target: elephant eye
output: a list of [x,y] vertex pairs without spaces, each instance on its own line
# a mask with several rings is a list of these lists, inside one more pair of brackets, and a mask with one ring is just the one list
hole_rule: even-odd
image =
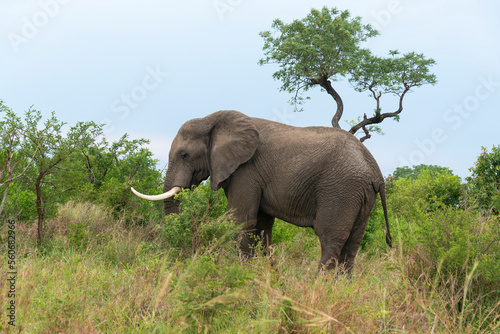
[[182,159],[186,159],[189,155],[190,154],[184,152],[180,154],[180,155]]

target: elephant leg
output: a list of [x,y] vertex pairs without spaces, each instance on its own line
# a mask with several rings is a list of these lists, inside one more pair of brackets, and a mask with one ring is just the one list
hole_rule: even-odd
[[[242,232],[239,236],[239,246],[242,257],[247,258],[253,256],[255,247],[262,228],[259,226],[259,209],[261,189],[252,184],[246,183],[244,179],[238,179],[233,179],[229,187],[224,188],[228,201],[228,209],[233,215],[234,220],[241,226]],[[240,189],[246,189],[246,192],[238,191]]]
[[350,235],[350,233],[357,217],[358,208],[352,211],[352,206],[336,204],[335,207],[328,210],[319,210],[317,214],[314,229],[319,239],[321,247],[320,269],[337,269],[342,263],[340,260],[342,250]]
[[263,248],[265,256],[270,254],[269,247],[272,242],[272,229],[274,222],[274,217],[268,215],[263,213],[259,212],[257,216],[257,220],[254,226],[248,226],[248,223],[243,229],[243,234],[240,243],[240,247],[244,256],[249,257],[253,256],[256,250],[261,246]]
[[257,240],[261,242],[264,249],[264,254],[269,257],[270,253],[270,247],[272,243],[272,229],[274,224],[275,218],[266,214],[259,212],[258,219],[255,232],[253,233],[259,238]]
[[363,238],[364,234],[370,214],[372,208],[376,198],[376,193],[375,196],[371,196],[365,200],[364,204],[361,208],[357,218],[351,231],[349,237],[346,242],[342,249],[340,256],[340,263],[344,265],[345,269],[348,274],[350,273],[354,265],[354,261]]

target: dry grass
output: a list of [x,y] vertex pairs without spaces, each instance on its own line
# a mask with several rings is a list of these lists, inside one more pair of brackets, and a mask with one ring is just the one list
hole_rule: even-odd
[[[37,248],[34,227],[19,223],[17,234],[18,241],[17,325],[15,329],[9,326],[3,312],[0,324],[4,332],[39,333],[194,333],[200,332],[227,333],[492,333],[500,331],[499,308],[480,310],[463,305],[465,290],[475,283],[471,279],[461,288],[446,289],[456,283],[453,277],[431,276],[427,268],[422,268],[418,280],[408,278],[408,267],[413,270],[411,258],[396,248],[377,256],[358,255],[354,274],[350,278],[317,272],[317,244],[298,256],[301,243],[296,241],[309,237],[304,234],[289,242],[275,245],[273,266],[266,257],[258,257],[240,264],[233,245],[229,244],[183,260],[170,258],[162,243],[162,236],[155,227],[126,227],[100,207],[88,204],[69,204],[61,208],[59,216],[47,224],[47,243]],[[0,305],[4,311],[8,302],[6,280],[0,280]],[[5,247],[1,248],[0,263],[7,263]],[[7,229],[1,228],[0,232],[3,237]]]

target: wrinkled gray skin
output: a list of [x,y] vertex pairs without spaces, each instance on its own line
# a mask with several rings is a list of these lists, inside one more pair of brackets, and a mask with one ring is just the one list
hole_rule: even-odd
[[[240,243],[242,252],[250,256],[258,238],[267,246],[271,244],[273,222],[277,218],[298,226],[312,227],[319,238],[321,246],[321,267],[334,268],[343,264],[346,270],[350,271],[363,236],[372,207],[380,191],[383,207],[386,214],[384,180],[376,162],[370,153],[358,139],[344,130],[328,127],[294,127],[267,120],[249,117],[237,111],[218,111],[203,118],[187,121],[180,129],[172,144],[169,156],[169,163],[164,186],[165,192],[176,186],[190,188],[209,178],[212,190],[223,188],[227,197],[229,209],[246,232]],[[165,200],[166,214],[178,211],[177,204],[170,200]],[[387,243],[391,240],[387,223]]]

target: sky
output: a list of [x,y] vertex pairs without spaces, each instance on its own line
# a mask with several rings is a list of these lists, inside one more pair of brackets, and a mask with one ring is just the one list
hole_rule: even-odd
[[[258,61],[263,57],[261,31],[270,30],[273,19],[280,18],[284,23],[303,18],[314,8],[331,7],[349,11],[377,29],[381,34],[363,45],[378,55],[386,56],[390,50],[415,51],[438,62],[432,69],[439,83],[415,88],[405,99],[400,121],[387,120],[380,124],[385,135],[374,135],[364,143],[372,153],[386,177],[398,167],[425,164],[448,167],[459,176],[467,177],[483,146],[489,149],[500,144],[500,2],[496,0],[350,0],[327,1],[265,0],[142,0],[1,0],[0,9],[0,100],[20,115],[32,106],[47,116],[54,110],[59,119],[73,125],[80,120],[107,124],[104,129],[106,139],[115,140],[127,132],[131,138],[150,138],[149,147],[163,168],[167,162],[170,145],[180,126],[188,120],[226,109],[238,110],[250,116],[274,120],[296,126],[329,126],[336,107],[332,98],[320,89],[311,90],[303,112],[296,113],[288,102],[290,94],[279,91],[281,83],[272,78],[276,65],[259,66]],[[344,101],[344,120],[355,119],[364,113],[371,114],[376,106],[367,93],[356,93],[347,82],[338,82],[335,87]],[[389,96],[382,100],[383,113],[396,110],[398,98]],[[347,123],[341,121],[341,127],[349,129]]]

